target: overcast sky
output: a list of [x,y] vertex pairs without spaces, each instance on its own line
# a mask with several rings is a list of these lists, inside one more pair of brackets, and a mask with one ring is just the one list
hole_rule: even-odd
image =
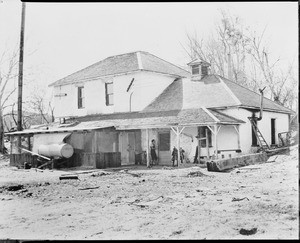
[[[267,26],[266,36],[273,54],[280,57],[288,63],[295,61],[296,69],[298,65],[298,2],[220,2],[176,3],[26,3],[25,41],[25,52],[24,63],[25,67],[31,67],[32,77],[36,82],[41,82],[46,85],[109,56],[140,50],[147,51],[175,64],[183,65],[189,61],[180,44],[186,43],[186,32],[197,30],[199,36],[206,38],[212,31],[216,22],[220,19],[220,9],[225,10],[242,18],[244,23],[254,29],[261,31]],[[0,53],[5,49],[11,50],[19,45],[21,14],[21,2],[17,0],[0,0]]]

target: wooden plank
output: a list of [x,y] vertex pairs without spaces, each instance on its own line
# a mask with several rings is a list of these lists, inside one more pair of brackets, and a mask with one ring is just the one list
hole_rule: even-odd
[[78,179],[78,176],[76,175],[63,175],[59,177],[60,180],[69,179]]
[[[50,164],[51,164],[53,164],[53,161],[52,159],[51,161],[47,161],[47,162],[43,164],[36,168],[38,169],[42,168]],[[53,167],[53,165],[52,165],[52,169]]]
[[51,160],[51,159],[45,156],[43,156],[37,153],[35,153],[26,149],[22,148],[20,148],[20,149],[30,153],[34,155],[36,155],[47,160]]

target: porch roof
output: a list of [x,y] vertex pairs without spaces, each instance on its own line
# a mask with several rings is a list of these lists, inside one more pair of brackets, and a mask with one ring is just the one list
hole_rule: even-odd
[[72,127],[48,127],[48,130],[46,126],[44,128],[40,129],[28,129],[21,131],[12,132],[6,133],[5,134],[10,136],[27,135],[54,133],[77,132],[89,131],[93,130],[106,128],[111,127],[113,127],[113,125],[108,125],[102,124],[102,126],[100,126],[100,124],[97,126],[91,126],[85,125],[87,126],[82,126],[80,123],[78,126]]
[[219,111],[203,108],[197,109],[175,110],[164,112],[138,112],[134,114],[129,113],[105,115],[104,118],[100,116],[96,119],[92,121],[82,121],[78,123],[67,125],[63,125],[55,124],[57,126],[45,125],[43,129],[39,128],[7,133],[5,134],[10,136],[39,134],[52,133],[73,132],[84,131],[88,131],[112,127],[114,127],[118,130],[153,128],[163,128],[173,126],[198,126],[202,125],[229,124],[234,125],[244,123],[244,121],[234,118]]
[[120,121],[120,122],[116,127],[117,130],[135,129],[150,128],[154,128],[176,126],[196,126],[205,125],[226,124],[230,124],[234,125],[237,124],[246,123],[243,121],[227,115],[218,111],[210,110],[207,109],[203,107],[199,109],[176,110],[169,112],[169,116],[157,116],[133,119],[129,119],[124,122]]

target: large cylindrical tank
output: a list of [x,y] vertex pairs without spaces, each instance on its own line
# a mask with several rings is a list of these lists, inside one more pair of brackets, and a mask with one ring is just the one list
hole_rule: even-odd
[[38,153],[45,156],[50,157],[58,157],[69,158],[73,155],[74,151],[73,147],[70,144],[64,143],[60,144],[56,144],[44,145],[40,145],[38,149]]

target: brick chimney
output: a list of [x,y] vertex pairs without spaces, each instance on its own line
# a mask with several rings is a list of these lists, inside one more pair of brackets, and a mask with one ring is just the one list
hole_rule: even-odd
[[192,75],[191,79],[193,80],[191,81],[198,81],[202,80],[205,76],[210,74],[210,67],[211,65],[207,62],[199,58],[198,58],[187,64],[190,68],[191,73]]

